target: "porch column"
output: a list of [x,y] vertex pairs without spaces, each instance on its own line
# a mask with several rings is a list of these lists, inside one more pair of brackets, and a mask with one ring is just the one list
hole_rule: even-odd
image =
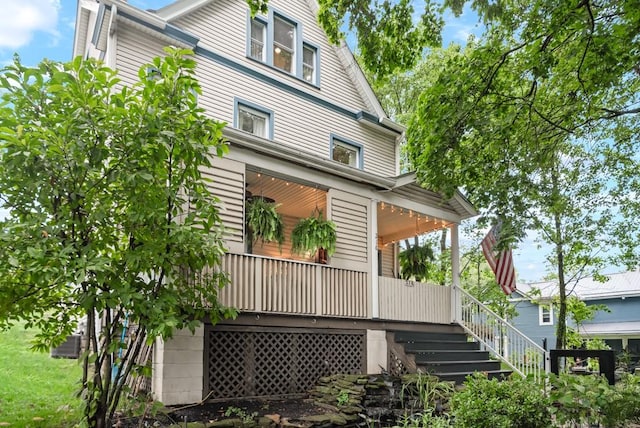
[[372,200],[370,204],[370,231],[369,235],[370,261],[370,271],[371,295],[371,318],[379,318],[379,280],[378,273],[379,269],[378,264],[378,235],[377,200]]
[[460,275],[459,240],[458,225],[454,223],[450,226],[451,240],[451,258],[452,280],[451,309],[451,316],[452,318],[451,323],[460,322],[462,313],[461,308],[461,298],[459,290],[460,288]]

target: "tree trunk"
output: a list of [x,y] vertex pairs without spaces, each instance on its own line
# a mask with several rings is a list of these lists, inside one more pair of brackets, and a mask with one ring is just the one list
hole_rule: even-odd
[[[556,254],[559,298],[559,307],[558,320],[556,330],[556,349],[564,349],[566,346],[566,318],[567,314],[566,291],[566,287],[564,275],[564,255],[563,248],[564,240],[562,228],[562,221],[560,213],[556,212],[554,214]],[[554,170],[552,174],[553,195],[557,202],[559,198],[558,172]]]

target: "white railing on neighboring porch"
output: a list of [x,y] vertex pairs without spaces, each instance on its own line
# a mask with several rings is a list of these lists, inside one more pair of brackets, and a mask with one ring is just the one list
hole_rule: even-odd
[[424,322],[446,324],[451,323],[451,287],[385,277],[379,277],[379,318],[390,320]]
[[232,306],[242,311],[342,317],[349,318],[370,318],[370,287],[367,273],[335,268],[324,265],[250,255],[226,254],[223,261],[222,270],[228,273],[231,281],[229,285],[221,290],[219,296],[220,302],[228,306]]
[[549,371],[549,353],[483,304],[464,290],[456,287],[456,291],[460,296],[461,304],[460,308],[461,312],[459,322],[465,330],[477,340],[482,343],[485,348],[497,356],[517,373],[523,376],[531,375],[536,379],[541,379],[543,374]]

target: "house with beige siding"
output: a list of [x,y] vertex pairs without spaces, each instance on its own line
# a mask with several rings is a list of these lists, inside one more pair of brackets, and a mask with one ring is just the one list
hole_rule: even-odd
[[[138,69],[170,45],[193,50],[202,91],[199,103],[212,118],[228,123],[223,133],[231,146],[228,156],[214,159],[214,167],[204,173],[212,179],[211,192],[219,197],[227,231],[224,267],[232,282],[218,296],[224,304],[240,309],[239,319],[212,325],[205,320],[195,334],[178,331],[173,339],[156,343],[153,352],[152,393],[166,404],[191,403],[207,398],[278,396],[305,392],[321,376],[334,373],[379,373],[381,369],[396,371],[416,370],[418,359],[404,354],[397,332],[458,332],[461,304],[458,285],[458,227],[461,221],[477,214],[461,193],[449,199],[418,185],[414,174],[400,174],[399,147],[405,128],[387,118],[347,45],[331,46],[316,20],[317,4],[312,0],[269,0],[269,13],[252,17],[244,0],[181,0],[155,11],[143,11],[121,0],[79,0],[73,55],[100,58],[118,71],[124,85],[134,83]],[[442,286],[399,280],[399,241],[443,228],[450,229],[453,283]],[[336,252],[324,263],[316,263],[313,255],[292,254],[289,235],[296,222],[317,210],[336,224]],[[284,220],[287,239],[281,249],[276,245],[249,245],[244,209],[251,194],[275,201]]]

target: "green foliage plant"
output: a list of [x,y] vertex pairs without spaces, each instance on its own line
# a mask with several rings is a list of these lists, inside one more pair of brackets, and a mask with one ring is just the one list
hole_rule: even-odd
[[263,243],[276,242],[281,247],[284,241],[284,223],[282,217],[277,211],[279,204],[269,201],[262,197],[254,196],[247,203],[246,216],[247,214],[247,224],[250,230],[253,242],[260,241]]
[[402,278],[407,280],[412,278],[420,282],[425,281],[429,278],[430,269],[433,265],[434,259],[434,252],[431,246],[427,244],[418,244],[418,237],[415,237],[415,241],[414,245],[410,245],[408,241],[405,241],[407,247],[399,253],[399,261],[401,270]]
[[292,245],[292,252],[299,254],[303,254],[307,252],[314,254],[320,249],[326,250],[328,256],[335,254],[337,237],[336,232],[336,226],[333,221],[324,219],[322,210],[316,209],[312,213],[310,217],[300,219],[292,231],[291,235]]
[[[36,328],[35,346],[43,351],[59,344],[76,328],[78,318],[85,317],[87,349],[81,357],[80,395],[84,400],[83,423],[94,428],[110,427],[129,378],[134,373],[147,371],[134,362],[144,346],[158,338],[169,339],[177,328],[194,330],[206,316],[213,323],[237,313],[219,304],[217,293],[229,280],[220,268],[225,251],[217,199],[209,191],[210,184],[200,171],[212,167],[211,156],[222,156],[229,150],[221,135],[224,124],[209,119],[196,101],[201,90],[195,75],[195,63],[189,50],[167,49],[165,58],[158,57],[140,68],[137,83],[125,87],[115,72],[96,60],[77,58],[65,64],[45,61],[34,67],[23,66],[18,59],[0,71],[0,203],[9,215],[0,222],[0,329],[22,320],[28,328]],[[136,326],[136,333],[126,344],[119,341],[125,322]]]
[[551,414],[549,410],[550,401],[541,385],[534,381],[516,376],[512,376],[504,380],[490,379],[483,373],[476,373],[466,378],[463,389],[454,394],[451,401],[451,410],[455,419],[455,426],[465,428],[509,428],[513,427],[546,428],[552,426]]
[[258,412],[249,413],[244,409],[235,406],[231,406],[226,409],[224,415],[228,417],[236,416],[242,420],[243,424],[249,424],[255,421],[258,416]]

